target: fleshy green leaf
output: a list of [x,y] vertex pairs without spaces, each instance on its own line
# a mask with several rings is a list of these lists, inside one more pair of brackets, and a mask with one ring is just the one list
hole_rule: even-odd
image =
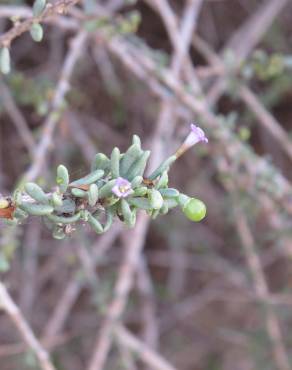
[[62,195],[56,192],[55,191],[52,195],[52,203],[55,207],[59,207],[62,206],[63,202]]
[[142,152],[138,144],[133,144],[126,152],[121,160],[120,167],[120,176],[126,178],[127,176],[127,174],[130,168],[139,158]]
[[8,48],[6,47],[2,47],[0,50],[0,69],[3,74],[7,74],[10,73],[11,69],[11,65],[10,52]]
[[145,151],[139,158],[138,160],[134,162],[127,173],[127,177],[130,181],[134,179],[137,176],[142,176],[145,170],[149,156],[150,156],[150,151]]
[[49,200],[48,196],[45,193],[41,188],[41,187],[34,183],[28,182],[30,183],[26,183],[24,187],[28,195],[37,201],[41,203],[48,204]]
[[135,220],[135,216],[133,212],[132,212],[130,207],[128,203],[125,199],[121,199],[121,210],[124,220],[124,221],[127,226],[132,227],[134,224]]
[[150,189],[148,193],[151,206],[153,209],[158,210],[162,207],[163,203],[163,198],[159,191],[155,189]]
[[143,196],[147,194],[148,188],[144,186],[140,187],[139,187],[135,189],[133,195],[139,197]]
[[31,26],[30,33],[32,38],[35,42],[39,42],[42,41],[43,37],[43,28],[39,23],[35,23]]
[[128,201],[129,204],[141,209],[146,210],[151,210],[152,208],[151,204],[150,203],[149,199],[144,198],[140,197],[136,197],[138,198],[129,198]]
[[137,145],[141,150],[141,141],[139,136],[134,134],[132,140],[132,144]]
[[179,191],[173,188],[163,188],[165,189],[160,189],[159,191],[161,195],[165,198],[174,198],[178,197],[180,193],[179,192]]
[[104,170],[105,171],[109,169],[110,167],[110,160],[107,156],[102,153],[97,153],[99,154],[96,154],[91,167],[92,171],[94,171],[98,169]]
[[57,175],[56,182],[59,186],[61,193],[65,193],[68,187],[69,183],[69,174],[67,168],[63,165],[59,165],[57,169]]
[[168,183],[168,175],[167,171],[164,171],[157,182],[155,186],[156,189],[158,189],[162,188],[167,187]]
[[44,204],[24,203],[23,203],[19,205],[20,208],[26,212],[31,215],[37,216],[41,216],[48,215],[53,212],[54,208],[50,205]]
[[103,228],[101,224],[94,216],[89,213],[88,216],[88,222],[96,233],[99,234],[103,233],[104,232]]
[[112,189],[116,182],[116,180],[114,179],[109,181],[99,189],[99,198],[105,198],[111,195],[112,193]]
[[91,184],[87,193],[88,197],[88,201],[90,206],[92,207],[97,203],[99,194],[98,191],[98,186],[95,184]]
[[35,0],[35,1],[33,5],[33,15],[34,17],[38,17],[44,10],[46,5],[46,0]]
[[143,177],[141,176],[137,176],[131,181],[131,185],[132,189],[134,189],[138,187],[142,182],[143,181]]
[[72,187],[71,192],[75,197],[81,198],[85,198],[87,196],[87,192],[81,189],[77,188],[73,188]]
[[120,158],[120,150],[116,147],[115,147],[112,152],[111,155],[111,169],[112,177],[114,178],[118,178],[119,176]]
[[99,169],[92,172],[86,176],[71,183],[70,182],[70,186],[74,186],[76,187],[84,185],[89,185],[95,182],[103,177],[104,173],[104,171]]

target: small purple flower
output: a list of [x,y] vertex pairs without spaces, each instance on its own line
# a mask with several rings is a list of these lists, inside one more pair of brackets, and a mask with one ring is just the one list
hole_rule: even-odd
[[194,145],[200,142],[203,142],[208,143],[208,139],[206,136],[204,131],[199,127],[194,124],[191,124],[190,127],[191,130],[185,140],[177,151],[176,154],[177,158],[179,157]]
[[128,196],[133,193],[133,190],[129,181],[121,177],[118,177],[114,186],[112,189],[112,191],[116,196],[120,198],[124,198]]
[[198,143],[199,142],[204,142],[208,143],[208,140],[203,130],[199,127],[194,124],[191,124],[190,129],[191,127],[191,131],[185,140],[184,143],[187,147],[190,147]]

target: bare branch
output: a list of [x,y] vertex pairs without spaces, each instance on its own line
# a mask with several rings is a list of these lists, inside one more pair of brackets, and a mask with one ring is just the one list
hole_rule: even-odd
[[0,282],[0,307],[5,310],[5,311],[12,321],[20,333],[24,340],[34,353],[38,360],[40,365],[43,370],[56,370],[51,361],[48,354],[37,339],[29,325],[26,321],[18,307],[14,302],[8,292],[6,288],[2,282]]

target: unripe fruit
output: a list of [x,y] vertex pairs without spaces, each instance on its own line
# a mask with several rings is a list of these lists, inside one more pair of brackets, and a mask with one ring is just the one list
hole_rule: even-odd
[[191,220],[192,221],[198,222],[202,220],[206,215],[206,207],[204,203],[200,200],[195,198],[191,198],[184,206],[183,208],[183,212],[187,218]]

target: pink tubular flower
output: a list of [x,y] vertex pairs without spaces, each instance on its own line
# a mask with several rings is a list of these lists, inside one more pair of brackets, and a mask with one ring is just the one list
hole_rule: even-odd
[[176,158],[180,157],[183,153],[194,145],[200,142],[203,142],[208,143],[208,139],[206,136],[204,131],[199,127],[194,124],[191,124],[190,127],[191,131],[190,132],[183,143],[177,151],[176,154]]
[[188,146],[192,146],[198,143],[199,142],[204,142],[208,143],[208,140],[203,130],[199,127],[193,124],[191,124],[191,131],[185,140],[184,144]]
[[114,186],[112,189],[112,192],[119,198],[124,198],[128,196],[133,193],[133,190],[129,181],[121,177],[118,177]]

